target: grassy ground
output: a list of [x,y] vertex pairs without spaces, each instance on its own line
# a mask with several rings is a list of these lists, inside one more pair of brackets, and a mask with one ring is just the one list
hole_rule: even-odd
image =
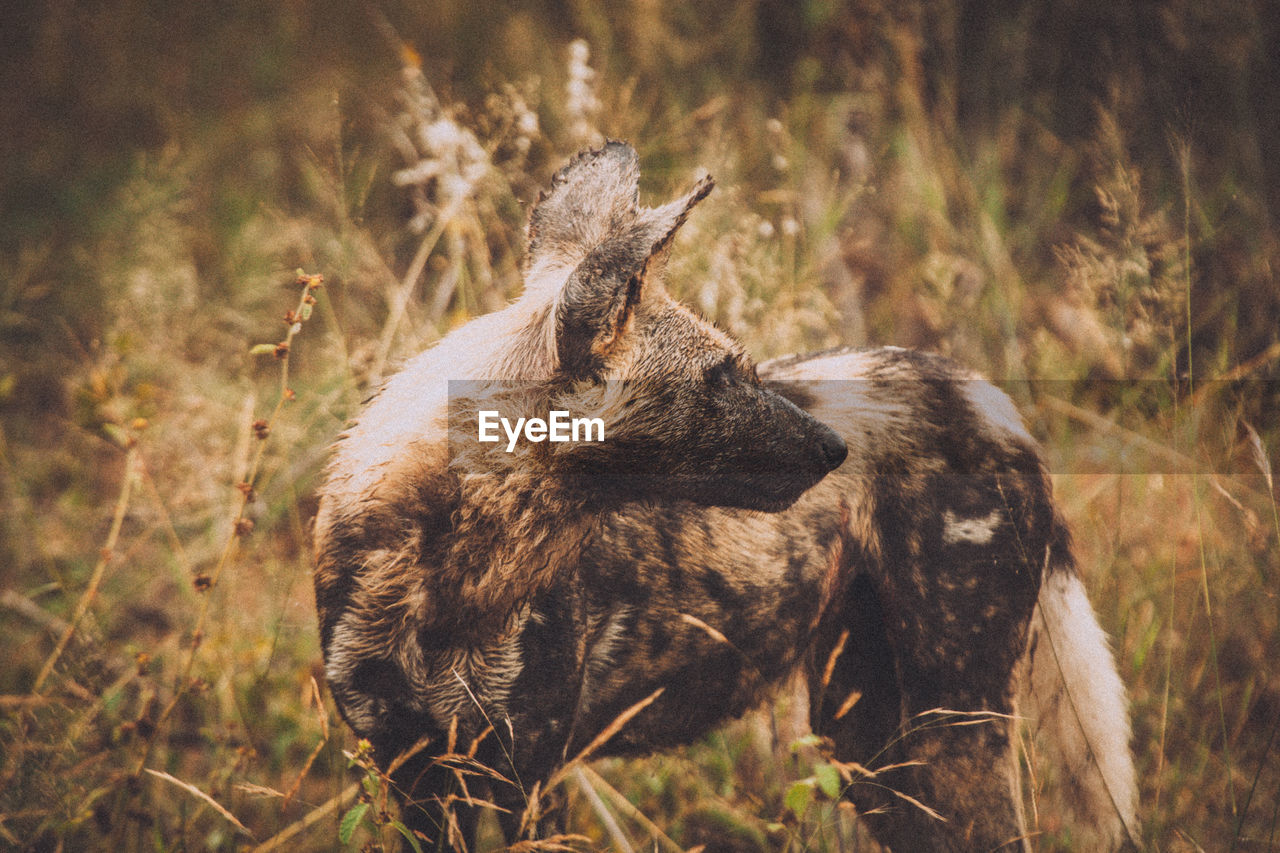
[[[1280,850],[1280,615],[1274,451],[1280,422],[1275,139],[1274,11],[1262,2],[1209,12],[1171,1],[1153,7],[1154,30],[1108,3],[1080,3],[1070,12],[952,3],[930,11],[866,3],[637,3],[612,16],[589,4],[514,2],[492,17],[455,2],[342,9],[321,3],[165,9],[119,0],[94,10],[31,9],[0,25],[12,44],[0,80],[14,128],[0,152],[0,626],[8,648],[0,669],[0,845],[23,849],[236,849],[280,838],[278,849],[333,849],[390,843],[394,834],[374,783],[370,809],[354,810],[354,744],[324,693],[311,597],[308,528],[326,449],[358,404],[398,360],[518,291],[524,207],[567,154],[606,135],[635,142],[653,195],[684,186],[705,166],[720,186],[683,231],[670,270],[671,288],[764,356],[843,343],[914,345],[947,353],[1006,383],[1044,443],[1093,598],[1132,696],[1145,837],[1151,850]],[[813,850],[872,850],[852,814],[827,799],[829,768],[806,738],[799,703],[784,690],[775,705],[685,750],[640,762],[607,761],[568,778],[575,830],[612,849]],[[1074,849],[1053,811],[1051,771],[1037,766],[1029,787],[1037,850]]]

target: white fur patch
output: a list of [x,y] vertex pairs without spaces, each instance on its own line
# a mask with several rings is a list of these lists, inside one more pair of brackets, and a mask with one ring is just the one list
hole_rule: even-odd
[[1047,729],[1073,782],[1066,804],[1101,836],[1102,845],[1115,850],[1127,837],[1139,838],[1136,816],[1138,798],[1136,776],[1128,743],[1131,735],[1125,689],[1117,673],[1106,636],[1098,624],[1079,577],[1060,570],[1048,575],[1041,590],[1032,627],[1037,636],[1029,687],[1030,708],[1043,731]]
[[875,368],[884,363],[882,352],[896,349],[888,346],[882,350],[848,350],[821,356],[808,357],[793,361],[785,357],[762,365],[762,374],[773,380],[862,380]]
[[963,543],[967,544],[984,545],[991,541],[1002,520],[1002,516],[999,510],[994,510],[984,518],[960,518],[950,510],[944,511],[943,543],[949,545]]
[[352,633],[348,615],[344,616],[334,628],[326,656],[326,679],[334,693],[344,696],[344,711],[354,731],[365,736],[373,729],[377,722],[368,697],[355,693],[351,683],[359,662],[353,658],[349,651],[352,641]]
[[[633,616],[634,608],[621,606],[609,616],[601,629],[596,640],[589,650],[586,665],[588,681],[603,678],[616,663],[616,653],[622,646],[625,638],[624,631],[625,622]],[[584,688],[584,693],[591,692]],[[587,696],[588,701],[593,697]]]
[[995,428],[996,438],[1003,438],[1008,434],[1028,443],[1035,443],[1027,431],[1020,414],[1009,397],[1002,391],[984,380],[975,378],[959,382],[963,394],[975,411],[982,415],[986,425]]
[[495,341],[514,341],[536,324],[543,358],[525,360],[549,366],[554,358],[554,326],[544,309],[555,300],[570,270],[551,264],[535,271],[519,300],[504,309],[477,318],[449,333],[443,340],[413,358],[385,384],[336,449],[329,491],[339,488],[353,496],[366,496],[376,489],[385,473],[385,467],[413,442],[440,443],[446,441],[450,381],[515,380],[531,378],[504,359],[505,350],[493,347]]
[[516,614],[512,625],[502,634],[482,647],[450,649],[433,656],[432,660],[417,667],[420,688],[427,710],[437,722],[443,723],[454,716],[490,723],[506,716],[511,686],[524,667],[518,639],[530,611],[527,606]]

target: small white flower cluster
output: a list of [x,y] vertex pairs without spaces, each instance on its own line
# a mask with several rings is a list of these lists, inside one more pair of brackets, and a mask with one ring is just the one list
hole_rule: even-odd
[[416,212],[408,227],[416,233],[422,233],[442,211],[452,208],[471,195],[477,185],[491,169],[489,154],[470,130],[460,124],[444,109],[419,68],[408,63],[403,70],[403,86],[400,93],[401,111],[396,120],[394,140],[408,165],[392,174],[394,185],[413,188]]
[[782,122],[776,118],[769,118],[765,125],[769,140],[770,146],[773,150],[771,164],[778,173],[786,173],[790,167],[790,162],[783,150],[789,142],[785,128]]
[[538,115],[528,104],[525,99],[514,86],[506,86],[506,93],[513,119],[514,145],[519,154],[524,155],[528,153],[534,139],[539,136],[541,130]]
[[[785,181],[789,176],[791,161],[786,152],[791,147],[792,141],[782,121],[776,118],[770,118],[765,123],[766,137],[768,145],[772,152],[770,160],[771,167],[778,173],[779,178]],[[776,230],[773,223],[767,219],[760,222],[756,234],[763,240],[771,240],[780,228],[783,237],[793,240],[799,237],[802,229],[800,221],[793,215],[789,213],[782,217]]]
[[581,146],[597,144],[602,138],[594,123],[601,109],[601,103],[597,97],[595,88],[597,73],[589,64],[590,50],[588,42],[578,38],[569,45],[568,79],[566,85],[566,112],[569,119],[569,133],[574,144]]

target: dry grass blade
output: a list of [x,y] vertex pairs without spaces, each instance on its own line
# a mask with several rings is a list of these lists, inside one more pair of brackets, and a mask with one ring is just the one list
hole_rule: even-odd
[[938,707],[920,712],[915,715],[915,719],[930,717],[945,718],[932,725],[953,726],[960,726],[979,725],[992,722],[999,719],[1018,721],[1019,716],[987,710],[969,711],[963,711]]
[[252,783],[238,783],[233,786],[234,789],[253,796],[269,798],[282,798],[287,795],[273,788]]
[[681,613],[679,617],[681,621],[698,628],[706,633],[715,640],[726,645],[732,645],[724,634],[700,619],[687,613]]
[[324,748],[329,738],[328,719],[316,680],[313,676],[310,681],[312,689],[311,697],[315,704],[318,719],[321,727],[322,737],[308,757],[292,785],[284,796],[281,806],[282,811],[286,809],[299,789],[303,780]]
[[580,835],[562,834],[539,840],[527,840],[518,842],[507,848],[508,853],[570,853],[579,849],[573,844],[589,844],[591,839]]
[[634,849],[612,814],[584,772],[582,767],[577,767],[574,774],[576,782],[604,827],[613,843],[621,853],[634,853]]
[[920,766],[924,766],[927,762],[922,760],[914,759],[884,766],[873,772],[877,774],[904,768]]
[[465,775],[476,776],[489,778],[500,783],[509,784],[515,784],[515,780],[508,777],[499,771],[469,756],[461,754],[446,754],[432,760],[432,764],[452,770],[460,783],[465,784]]
[[834,720],[839,720],[846,716],[863,696],[862,691],[856,690],[851,691],[839,707],[834,715]]
[[295,822],[253,849],[253,853],[268,853],[273,850],[286,849],[295,849],[296,845],[292,844],[293,839],[338,810],[347,802],[355,798],[360,789],[360,783],[356,782],[350,784],[342,791]]
[[[829,655],[822,674],[821,684],[824,688],[829,685],[840,656],[843,652],[850,635],[850,631],[846,629],[841,631],[837,641]],[[843,713],[837,713],[836,719],[842,717]],[[843,712],[847,713],[847,707]]]
[[892,788],[887,788],[891,793],[919,809],[930,817],[940,822],[946,822],[947,818],[915,798],[902,792]]
[[637,808],[620,792],[590,767],[584,765],[579,768],[583,778],[591,783],[594,789],[605,793],[623,815],[639,824],[649,835],[656,845],[669,853],[683,853],[683,848],[664,833],[662,829]]
[[146,768],[146,772],[154,776],[170,783],[186,791],[209,805],[242,833],[253,839],[253,833],[233,814],[209,795],[193,785],[182,781],[164,772]]
[[[855,776],[870,778],[874,778],[882,771],[871,770],[860,763],[855,761],[843,762],[832,761],[831,763],[837,767],[846,782],[852,782]],[[892,769],[892,767],[882,768],[884,770]]]
[[574,766],[584,761],[620,731],[638,714],[655,701],[664,692],[665,688],[659,688],[648,696],[625,710],[603,730],[577,755],[558,770],[547,783],[546,788],[550,789],[561,783]]
[[756,674],[761,675],[755,663],[751,658],[729,640],[727,636],[717,629],[699,618],[687,613],[679,613],[679,620],[700,630],[707,634],[710,638],[734,651],[739,656],[743,663],[751,668]]
[[[1241,364],[1227,371],[1218,378],[1218,380],[1228,382],[1246,378],[1271,362],[1280,359],[1280,342],[1274,342],[1262,352]],[[1199,398],[1192,398],[1193,405],[1199,402]],[[1198,394],[1206,393],[1203,388]]]
[[1257,431],[1249,423],[1241,421],[1248,434],[1252,458],[1255,464],[1263,474],[1269,492],[1274,493],[1274,489],[1272,469],[1268,454]]

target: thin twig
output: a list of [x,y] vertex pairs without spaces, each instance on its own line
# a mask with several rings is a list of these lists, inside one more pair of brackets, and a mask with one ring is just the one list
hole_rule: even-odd
[[12,589],[2,589],[0,593],[0,606],[17,614],[39,625],[55,635],[59,635],[69,629],[69,623],[54,614],[50,613],[26,596]]
[[302,289],[297,308],[286,316],[290,324],[283,340],[271,347],[281,364],[278,399],[269,417],[254,424],[253,428],[259,440],[243,482],[238,484],[239,496],[227,541],[210,576],[206,579],[188,652],[176,681],[174,693],[157,718],[153,736],[147,739],[133,775],[139,776],[149,759],[159,732],[186,693],[209,613],[211,597],[208,592],[217,585],[237,550],[240,538],[247,532],[245,514],[254,497],[254,489],[265,452],[266,440],[275,425],[284,406],[293,396],[289,386],[289,358],[292,341],[310,314],[315,301],[313,292],[321,286],[323,279],[320,275],[307,275],[299,271],[297,282]]

